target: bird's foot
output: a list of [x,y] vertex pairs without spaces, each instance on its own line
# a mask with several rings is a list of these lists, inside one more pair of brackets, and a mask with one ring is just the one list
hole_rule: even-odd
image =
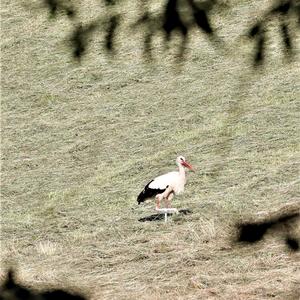
[[162,208],[156,207],[155,210],[161,213],[172,213],[179,214],[179,213],[178,209],[174,208]]

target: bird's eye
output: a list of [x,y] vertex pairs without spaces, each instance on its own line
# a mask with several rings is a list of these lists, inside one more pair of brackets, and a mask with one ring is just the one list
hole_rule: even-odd
[[184,161],[184,159],[182,158],[179,159],[182,161]]

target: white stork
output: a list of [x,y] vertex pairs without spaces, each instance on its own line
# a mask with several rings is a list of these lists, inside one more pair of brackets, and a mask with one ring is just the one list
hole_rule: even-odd
[[193,167],[187,162],[183,156],[178,156],[176,159],[176,163],[179,169],[178,171],[173,171],[157,177],[150,181],[145,187],[142,192],[138,195],[137,200],[138,204],[145,201],[146,199],[151,198],[155,196],[156,204],[156,210],[160,210],[160,203],[162,199],[166,199],[166,203],[168,208],[170,207],[170,202],[173,198],[175,194],[179,194],[183,192],[186,181],[185,167],[193,171],[194,171]]

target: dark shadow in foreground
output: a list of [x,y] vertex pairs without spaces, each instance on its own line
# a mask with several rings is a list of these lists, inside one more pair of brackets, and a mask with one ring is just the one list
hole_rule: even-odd
[[59,300],[84,300],[88,299],[82,296],[82,295],[71,293],[67,291],[59,289],[55,289],[38,292],[28,288],[20,284],[15,281],[14,270],[10,269],[7,274],[7,276],[4,281],[0,287],[0,300]]
[[288,248],[292,251],[299,251],[299,241],[296,234],[295,229],[297,227],[296,223],[300,221],[300,216],[299,207],[298,206],[294,207],[288,207],[278,211],[263,218],[258,218],[251,221],[245,222],[240,223],[235,226],[237,226],[238,236],[236,242],[253,244],[263,239],[268,232],[272,230],[274,234],[282,237],[284,241]]
[[[155,214],[145,217],[139,219],[138,221],[142,222],[151,221],[157,221],[164,220],[165,216],[163,213],[159,213],[161,214]],[[179,211],[179,215],[187,215],[192,213],[193,212],[189,209],[182,209],[180,210]],[[175,214],[168,213],[167,215],[170,216]]]

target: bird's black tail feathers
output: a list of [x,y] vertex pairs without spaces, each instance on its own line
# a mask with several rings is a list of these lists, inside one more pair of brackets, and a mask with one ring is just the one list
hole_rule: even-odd
[[138,196],[137,199],[137,201],[139,205],[146,200],[145,193],[144,189]]
[[137,200],[138,204],[142,203],[143,202],[149,198],[151,198],[157,195],[158,194],[163,193],[168,186],[166,188],[162,189],[150,188],[149,186],[153,180],[151,180],[145,187],[142,192],[138,195]]
[[145,187],[142,192],[138,195],[137,200],[138,204],[142,203],[143,202],[148,198],[149,198],[149,187],[150,183],[154,180],[151,180]]

